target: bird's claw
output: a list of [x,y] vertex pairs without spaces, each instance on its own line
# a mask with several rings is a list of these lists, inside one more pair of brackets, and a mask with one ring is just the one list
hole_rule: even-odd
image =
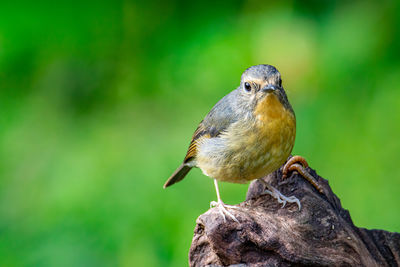
[[209,203],[211,208],[217,207],[224,220],[224,222],[226,222],[226,218],[225,214],[229,216],[231,218],[236,222],[239,223],[239,222],[234,215],[227,210],[227,208],[239,209],[237,208],[240,208],[235,206],[225,205],[222,201],[220,202],[213,201]]
[[301,205],[299,199],[294,196],[287,197],[285,196],[276,189],[271,186],[272,191],[270,190],[266,190],[265,189],[264,194],[268,194],[277,199],[278,203],[282,203],[282,208],[285,207],[285,206],[287,202],[292,203],[296,203],[298,206],[300,211],[301,209]]

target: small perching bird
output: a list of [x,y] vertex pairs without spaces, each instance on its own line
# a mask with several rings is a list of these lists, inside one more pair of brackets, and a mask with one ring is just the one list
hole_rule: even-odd
[[[211,110],[199,125],[194,133],[188,150],[183,162],[165,183],[164,188],[182,180],[193,167],[199,167],[205,175],[214,179],[218,201],[210,204],[218,207],[225,220],[225,213],[237,222],[235,216],[226,209],[238,207],[225,205],[221,199],[217,181],[223,181],[235,183],[246,183],[252,180],[261,178],[279,168],[288,158],[294,145],[296,132],[296,122],[295,115],[282,86],[281,76],[278,70],[270,65],[257,65],[249,68],[242,74],[239,87],[221,99]],[[281,203],[297,203],[300,209],[300,202],[295,196],[286,197],[273,187],[260,179],[267,187],[266,193],[270,194]],[[288,162],[291,166],[297,162],[306,164],[300,156]],[[311,176],[305,178],[309,180],[319,189],[317,184]],[[296,169],[297,164],[294,169],[285,165],[285,172]]]

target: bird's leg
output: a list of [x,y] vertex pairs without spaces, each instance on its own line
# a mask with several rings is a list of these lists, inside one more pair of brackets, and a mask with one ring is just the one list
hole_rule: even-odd
[[288,175],[289,172],[296,171],[308,181],[322,194],[324,193],[323,189],[315,179],[306,169],[307,167],[308,169],[308,164],[306,160],[303,157],[299,156],[292,156],[287,162],[284,166],[283,169],[282,173],[282,178],[285,179]]
[[218,184],[216,179],[214,179],[214,182],[216,190],[218,201],[218,202],[213,201],[210,203],[210,207],[217,207],[225,222],[226,222],[226,218],[225,214],[232,218],[234,221],[239,223],[235,216],[228,211],[227,208],[238,208],[234,206],[225,205],[221,199],[219,191]]
[[283,204],[282,207],[283,208],[286,204],[287,202],[292,203],[296,203],[298,206],[300,211],[301,207],[301,205],[299,199],[294,196],[287,197],[285,196],[278,190],[268,183],[261,178],[258,180],[263,183],[266,187],[267,188],[264,192],[264,194],[268,194],[277,199],[278,202]]

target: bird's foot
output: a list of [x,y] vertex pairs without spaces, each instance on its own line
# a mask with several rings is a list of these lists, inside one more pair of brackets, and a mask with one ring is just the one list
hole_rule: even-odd
[[282,174],[282,178],[285,179],[288,175],[289,172],[296,171],[308,181],[322,194],[324,193],[324,192],[322,188],[312,175],[305,169],[308,168],[308,164],[306,160],[303,157],[299,156],[292,156],[287,162],[284,166],[283,169]]
[[264,194],[268,194],[277,199],[278,203],[282,203],[282,209],[286,204],[287,202],[292,203],[296,203],[298,206],[299,210],[301,210],[301,205],[299,199],[294,196],[287,197],[280,192],[280,191],[275,188],[271,186],[269,186],[270,191],[268,189],[264,191]]
[[279,203],[282,203],[282,208],[285,206],[287,202],[292,203],[296,203],[298,206],[300,211],[301,209],[301,205],[299,199],[294,196],[287,197],[274,187],[265,181],[262,178],[258,180],[263,183],[266,187],[267,188],[264,192],[263,194],[268,194],[275,198],[276,198]]
[[226,218],[225,214],[232,218],[234,221],[239,223],[239,222],[234,215],[227,210],[227,208],[238,209],[239,207],[229,205],[225,205],[222,201],[215,202],[217,201],[213,201],[210,203],[210,207],[217,207],[224,220],[224,222],[226,222]]

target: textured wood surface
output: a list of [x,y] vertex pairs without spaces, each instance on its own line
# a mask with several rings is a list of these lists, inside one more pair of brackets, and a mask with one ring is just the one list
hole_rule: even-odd
[[237,223],[228,218],[226,223],[216,208],[211,209],[198,217],[189,254],[189,260],[190,266],[337,266],[400,266],[400,234],[379,230],[369,230],[354,226],[348,211],[342,208],[340,201],[332,191],[327,181],[316,174],[314,170],[308,168],[309,172],[318,180],[324,190],[324,194],[320,193],[299,175],[295,174],[283,181],[281,169],[263,178],[287,196],[296,196],[301,202],[303,208],[299,211],[297,205],[288,203],[284,208],[272,196],[260,194],[264,191],[263,183],[254,180],[250,185],[245,202],[239,203],[240,210],[230,210],[241,223]]

